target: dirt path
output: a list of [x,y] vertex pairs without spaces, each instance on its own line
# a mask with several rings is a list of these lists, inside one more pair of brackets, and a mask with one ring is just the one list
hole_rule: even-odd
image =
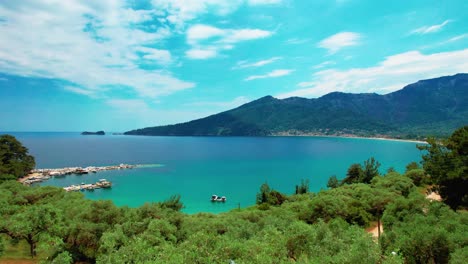
[[[378,227],[376,222],[374,225],[366,229],[366,232],[371,233],[374,238],[378,238]],[[382,223],[380,223],[380,226],[381,236],[383,233],[384,232]]]
[[427,199],[432,200],[438,201],[442,201],[442,199],[440,195],[434,192],[432,192],[427,195],[426,196]]

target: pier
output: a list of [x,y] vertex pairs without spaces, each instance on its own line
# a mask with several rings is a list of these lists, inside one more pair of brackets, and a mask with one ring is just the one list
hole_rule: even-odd
[[79,185],[73,185],[66,187],[62,188],[66,191],[80,191],[89,190],[91,191],[95,189],[106,188],[111,188],[112,184],[111,182],[106,180],[107,179],[100,179],[99,181],[93,184],[87,184],[83,183]]
[[96,173],[100,171],[115,170],[128,169],[132,169],[137,167],[140,165],[119,164],[121,165],[103,166],[99,167],[97,166],[92,166],[84,168],[80,167],[54,168],[56,169],[38,169],[32,170],[30,174],[18,180],[23,184],[28,185],[45,181],[53,177],[62,177],[68,175],[80,175],[92,173]]

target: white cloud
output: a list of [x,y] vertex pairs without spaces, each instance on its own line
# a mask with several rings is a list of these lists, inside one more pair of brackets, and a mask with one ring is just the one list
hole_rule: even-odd
[[151,0],[153,7],[157,10],[164,10],[167,14],[166,19],[177,27],[179,28],[183,28],[186,22],[192,20],[201,15],[207,13],[212,13],[216,15],[226,15],[234,11],[241,5],[243,1],[239,0]]
[[318,43],[318,47],[320,47],[328,50],[329,54],[333,54],[336,53],[342,49],[346,47],[355,46],[360,44],[360,41],[362,37],[360,34],[353,32],[341,32],[324,39]]
[[449,23],[453,20],[445,20],[443,23],[435,25],[428,26],[424,26],[411,31],[411,34],[425,34],[434,33],[439,31]]
[[96,94],[95,93],[94,91],[81,88],[73,86],[64,86],[63,88],[68,91],[70,91],[74,93],[88,96],[92,97]]
[[187,30],[187,42],[192,45],[199,43],[197,42],[199,41],[207,39],[214,37],[217,37],[222,36],[226,34],[224,30],[212,26],[206,25],[198,24],[191,27]]
[[312,67],[315,69],[319,69],[324,68],[328,66],[330,66],[336,64],[334,61],[325,61],[321,63]]
[[277,69],[263,75],[256,75],[250,76],[244,79],[244,81],[249,81],[257,79],[272,78],[274,78],[284,76],[291,74],[291,73],[295,71],[291,69]]
[[282,59],[282,57],[272,57],[272,58],[255,62],[250,63],[247,61],[240,61],[232,68],[235,69],[239,69],[255,67],[259,67],[270,64],[278,60]]
[[463,39],[468,38],[468,34],[460,34],[462,35],[458,35],[443,41],[438,42],[429,44],[427,45],[421,46],[420,49],[430,49],[445,45],[462,40]]
[[163,10],[168,14],[163,18],[174,25],[179,29],[183,29],[188,21],[194,20],[199,16],[208,13],[220,16],[225,16],[235,11],[240,7],[245,4],[252,6],[267,5],[275,5],[280,4],[283,0],[152,0],[151,3],[156,10]]
[[270,36],[274,33],[273,32],[264,30],[256,29],[242,29],[238,30],[227,30],[225,38],[224,38],[219,42],[228,43],[234,43],[251,40],[265,38]]
[[302,82],[297,85],[302,88],[291,92],[281,94],[276,97],[283,98],[294,96],[317,97],[335,91],[360,93],[365,92],[386,93],[401,89],[406,85],[422,79],[426,79],[459,73],[468,72],[468,49],[455,51],[436,53],[427,55],[423,54],[418,51],[411,51],[387,57],[381,62],[377,66],[365,68],[354,68],[347,70],[340,70],[332,69],[324,70],[314,73],[311,81]]
[[[0,72],[29,77],[39,77],[65,80],[82,89],[81,94],[85,94],[89,91],[106,90],[113,86],[126,87],[133,90],[140,96],[155,97],[194,87],[194,83],[179,80],[166,70],[147,70],[139,68],[140,52],[144,53],[143,58],[164,65],[171,61],[170,53],[164,50],[147,48],[147,46],[156,46],[172,34],[167,26],[162,25],[156,28],[145,28],[144,24],[134,25],[149,20],[160,13],[153,11],[132,10],[125,7],[123,2],[111,1],[90,1],[86,2],[75,0],[64,1],[52,0],[43,3],[31,0],[3,2],[0,6],[0,16],[6,19],[0,26],[0,34],[2,38],[0,45]],[[74,92],[81,92],[75,88]]]
[[153,60],[160,64],[165,65],[169,64],[172,62],[172,58],[171,54],[168,50],[154,49],[156,48],[141,47],[141,46],[134,49],[144,54],[142,57],[147,60]]
[[446,41],[447,42],[453,42],[466,38],[468,38],[468,33],[466,34],[464,34],[453,37]]
[[190,27],[187,31],[187,42],[192,48],[186,52],[186,56],[191,59],[206,59],[216,57],[220,51],[233,49],[235,44],[240,42],[264,38],[271,36],[273,32],[257,29],[223,29],[207,25],[197,24]]
[[216,49],[191,49],[187,51],[186,52],[186,56],[191,59],[207,59],[216,57],[217,55],[218,54]]

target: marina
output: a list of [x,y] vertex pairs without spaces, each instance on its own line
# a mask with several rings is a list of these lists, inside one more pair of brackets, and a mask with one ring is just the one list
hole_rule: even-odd
[[68,167],[64,168],[44,169],[38,169],[32,170],[30,174],[18,180],[25,185],[30,185],[35,183],[39,183],[47,180],[53,177],[63,177],[67,175],[82,175],[92,173],[96,173],[100,171],[118,170],[127,169],[132,169],[137,167],[141,165],[119,164],[121,165],[103,166],[91,166],[83,168],[81,167]]

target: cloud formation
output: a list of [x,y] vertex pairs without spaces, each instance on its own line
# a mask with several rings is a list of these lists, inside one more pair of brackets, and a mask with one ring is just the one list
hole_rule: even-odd
[[293,96],[312,97],[318,97],[334,91],[361,93],[387,93],[401,89],[406,85],[422,79],[428,79],[446,75],[451,75],[462,72],[468,72],[468,49],[430,54],[425,55],[417,51],[411,51],[390,56],[378,64],[377,66],[365,68],[354,68],[346,70],[329,69],[320,71],[313,74],[311,81],[301,82],[296,85],[302,89],[277,95],[278,98],[285,98]]
[[276,69],[278,70],[274,70],[263,75],[256,75],[250,76],[244,79],[244,81],[250,81],[258,79],[273,78],[285,76],[290,74],[296,70],[290,69]]
[[257,67],[261,67],[272,63],[278,60],[282,59],[282,57],[272,57],[272,58],[249,63],[248,61],[240,61],[232,68],[235,69],[239,69]]
[[191,45],[191,49],[186,52],[186,56],[191,59],[207,59],[215,57],[223,50],[229,50],[233,48],[235,44],[240,42],[258,39],[266,38],[272,35],[274,32],[258,29],[223,29],[208,25],[197,24],[190,27],[187,31],[186,38],[187,36],[187,44]]
[[424,34],[435,33],[443,29],[443,27],[444,27],[452,21],[453,20],[446,20],[440,24],[433,25],[429,26],[424,26],[411,31],[411,34]]
[[141,24],[160,14],[153,10],[135,10],[125,7],[123,3],[114,1],[91,1],[85,2],[76,0],[39,2],[31,0],[19,1],[5,1],[0,7],[0,16],[5,21],[0,24],[0,34],[2,38],[0,45],[0,68],[2,72],[28,77],[37,77],[66,80],[74,85],[65,89],[79,94],[88,95],[104,92],[112,86],[126,87],[142,97],[155,97],[194,87],[194,83],[178,79],[170,72],[161,68],[150,70],[139,67],[140,60],[144,59],[159,65],[167,65],[172,59],[170,52],[156,47],[172,34],[168,27],[163,25],[150,29]]
[[355,46],[360,44],[360,41],[362,37],[359,33],[351,32],[340,32],[324,39],[318,43],[318,47],[322,48],[327,49],[329,54],[334,54],[346,47]]
[[164,18],[164,20],[170,23],[179,29],[183,29],[188,21],[194,20],[197,17],[204,14],[209,13],[220,16],[225,16],[235,11],[244,4],[252,6],[269,5],[275,5],[280,4],[283,0],[152,0],[151,2],[156,10],[164,10],[168,14]]

